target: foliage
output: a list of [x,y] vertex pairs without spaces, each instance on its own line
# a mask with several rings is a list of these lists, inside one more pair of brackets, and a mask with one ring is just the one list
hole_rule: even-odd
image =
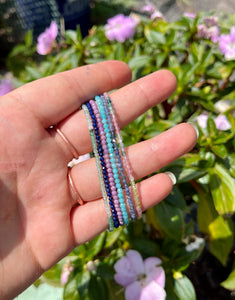
[[[93,240],[75,249],[70,255],[73,270],[64,289],[64,299],[74,300],[113,299],[124,299],[123,292],[113,279],[114,273],[113,264],[129,249],[138,250],[143,257],[156,256],[161,258],[166,274],[166,284],[167,300],[180,299],[197,299],[192,282],[186,275],[187,269],[193,261],[198,259],[205,249],[209,250],[228,271],[228,260],[233,250],[234,236],[234,224],[232,219],[235,209],[234,193],[235,189],[235,91],[234,72],[235,60],[226,61],[219,49],[217,44],[208,39],[197,37],[197,25],[203,22],[203,14],[194,18],[182,16],[180,20],[171,23],[160,19],[151,20],[143,15],[138,15],[139,22],[134,37],[122,43],[108,40],[105,34],[103,26],[93,26],[88,36],[82,37],[79,26],[76,31],[67,30],[51,54],[42,57],[37,55],[32,40],[32,32],[27,33],[25,43],[14,48],[8,59],[8,65],[16,78],[16,86],[33,80],[83,65],[111,59],[122,60],[130,66],[133,72],[133,80],[162,68],[170,70],[175,74],[178,84],[176,91],[166,102],[152,109],[125,128],[123,134],[126,146],[152,137],[182,122],[194,122],[197,116],[206,112],[209,116],[206,128],[199,128],[199,137],[196,147],[189,153],[159,171],[171,171],[177,176],[177,183],[170,195],[163,201],[145,213],[143,219],[111,233],[105,231]],[[214,104],[223,99],[230,100],[231,106],[224,113],[231,124],[231,129],[224,131],[217,129],[213,118],[219,114]],[[227,272],[227,280],[223,279],[222,286],[230,290],[235,290],[234,269]],[[61,267],[55,266],[43,276],[51,280],[51,275],[59,282]],[[199,236],[204,240],[195,248],[187,247],[195,242]],[[221,32],[229,33],[229,26],[226,19],[226,26],[220,25]]]

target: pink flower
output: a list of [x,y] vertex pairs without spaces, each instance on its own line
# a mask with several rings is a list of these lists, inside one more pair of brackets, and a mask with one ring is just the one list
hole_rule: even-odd
[[8,93],[14,89],[14,87],[11,81],[7,79],[2,79],[0,86],[0,96],[2,96]]
[[53,45],[54,42],[58,33],[58,27],[56,23],[57,22],[52,21],[50,27],[48,28],[46,28],[46,30],[38,36],[37,51],[39,54],[44,55],[48,54],[51,52]]
[[207,126],[208,115],[204,114],[200,114],[196,119],[196,122],[197,120],[199,126],[202,128],[206,128]]
[[154,12],[156,8],[155,7],[152,3],[149,3],[145,5],[141,8],[141,11],[149,13],[153,13]]
[[219,39],[219,35],[220,31],[219,29],[218,20],[216,16],[209,16],[211,17],[206,17],[203,24],[200,24],[197,26],[198,30],[198,37],[201,38],[210,39],[212,42],[217,43]]
[[185,12],[184,15],[186,17],[194,19],[196,18],[196,14],[195,13]]
[[144,5],[141,9],[142,12],[145,12],[150,15],[150,19],[163,19],[163,14],[158,10],[157,9],[153,4],[149,2],[148,4]]
[[232,26],[230,30],[230,34],[227,35],[223,34],[219,37],[219,47],[221,51],[221,52],[225,57],[228,60],[234,60],[235,58],[235,26]]
[[[225,115],[218,115],[214,120],[215,124],[217,129],[223,131],[229,130],[231,128],[231,124],[230,123]],[[196,120],[201,128],[206,128],[207,126],[208,115],[204,114],[200,114],[196,119]]]
[[137,24],[135,20],[131,17],[125,16],[122,14],[118,14],[112,18],[108,19],[108,23],[105,26],[105,32],[106,36],[110,41],[115,40],[120,41],[118,42],[123,42],[128,39],[134,36],[135,32],[135,28]]
[[73,270],[73,266],[71,265],[71,261],[68,259],[65,264],[64,264],[62,269],[61,276],[60,280],[62,285],[65,285],[68,281],[70,274]]
[[159,10],[155,10],[151,15],[150,17],[152,20],[157,19],[162,19],[163,20],[164,19],[163,15]]
[[116,273],[114,277],[115,281],[119,284],[125,287],[125,296],[126,300],[164,300],[166,296],[166,293],[164,289],[165,283],[165,274],[164,270],[161,266],[161,260],[156,257],[150,257],[144,260],[138,252],[134,250],[129,250],[124,257],[118,260],[114,266]]
[[220,115],[218,116],[214,119],[216,126],[217,129],[223,131],[225,131],[231,129],[231,125],[226,116],[224,115]]

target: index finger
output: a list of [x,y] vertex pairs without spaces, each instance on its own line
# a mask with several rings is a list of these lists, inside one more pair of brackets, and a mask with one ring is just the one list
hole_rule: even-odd
[[98,94],[101,94],[105,91],[114,89],[124,85],[131,80],[131,72],[128,66],[124,63],[120,61],[107,61],[99,63],[85,66],[37,80],[27,84],[15,90],[8,95],[13,97],[25,104],[29,109],[41,122],[44,128],[46,128],[59,122],[78,109],[81,105],[83,103]]

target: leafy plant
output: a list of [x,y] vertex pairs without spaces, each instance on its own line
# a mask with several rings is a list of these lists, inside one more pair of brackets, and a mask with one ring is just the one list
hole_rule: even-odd
[[[227,278],[221,278],[221,285],[226,289],[235,290],[234,270],[230,268],[234,243],[234,228],[233,217],[235,210],[235,200],[234,196],[235,186],[235,86],[234,77],[235,59],[226,60],[220,51],[217,43],[208,38],[198,37],[198,27],[209,15],[202,14],[192,18],[183,16],[177,22],[168,22],[162,19],[150,19],[142,15],[136,15],[138,23],[134,37],[122,42],[108,40],[102,25],[92,27],[88,36],[82,38],[79,26],[76,31],[68,30],[49,55],[39,57],[32,43],[32,36],[30,32],[26,36],[25,43],[14,48],[8,58],[8,66],[16,78],[18,85],[43,77],[83,65],[110,59],[122,60],[128,64],[132,70],[134,80],[162,68],[170,70],[175,74],[178,84],[176,91],[166,102],[152,109],[125,128],[123,134],[126,145],[150,138],[181,122],[197,122],[197,117],[204,113],[209,117],[204,128],[198,126],[199,136],[196,147],[190,152],[160,171],[171,171],[177,176],[177,184],[166,199],[145,213],[143,219],[111,233],[105,232],[89,242],[75,249],[69,257],[73,270],[64,288],[64,299],[104,299],[124,299],[123,291],[113,280],[114,272],[113,265],[129,249],[134,249],[140,252],[143,257],[156,256],[161,258],[166,274],[166,285],[167,299],[196,299],[196,293],[193,284],[187,276],[187,268],[205,252],[209,251],[225,268]],[[229,100],[230,106],[224,113],[231,126],[228,130],[218,129],[214,119],[220,114],[216,106],[218,100]],[[50,281],[53,276],[58,279],[62,268],[57,265],[42,276]],[[227,34],[229,28],[228,19],[224,24],[222,20],[219,26],[221,32]]]

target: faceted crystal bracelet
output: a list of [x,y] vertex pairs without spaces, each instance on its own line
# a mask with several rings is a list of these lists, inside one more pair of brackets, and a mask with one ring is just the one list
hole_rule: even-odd
[[130,212],[130,216],[132,221],[136,221],[136,217],[135,208],[133,202],[132,197],[126,177],[119,149],[117,143],[116,139],[115,130],[112,121],[111,114],[108,103],[102,94],[100,97],[103,103],[108,122],[109,127],[111,135],[111,138],[113,145],[119,170],[122,183],[123,186],[125,190],[127,201],[127,205]]
[[126,166],[128,175],[132,188],[134,196],[135,206],[138,218],[140,218],[142,215],[142,211],[138,192],[132,172],[128,159],[126,155],[125,149],[122,138],[114,110],[112,104],[111,100],[108,94],[109,93],[104,93],[104,96],[109,106],[109,107],[111,114],[112,120],[115,130],[118,140],[119,145],[121,150],[122,156]]
[[95,135],[98,152],[101,168],[103,175],[103,179],[106,191],[106,193],[109,199],[109,205],[111,210],[114,227],[117,228],[119,227],[119,222],[116,210],[114,204],[111,189],[109,182],[107,170],[104,159],[104,149],[103,151],[99,130],[96,118],[93,110],[91,104],[87,101],[86,105],[90,114],[90,115],[92,122],[93,128]]
[[109,155],[108,146],[106,142],[105,132],[104,129],[101,117],[96,103],[94,100],[90,100],[89,102],[91,105],[93,109],[96,119],[99,131],[102,146],[104,153],[104,159],[107,171],[107,178],[109,182],[109,184],[111,188],[111,192],[114,204],[115,210],[116,210],[119,222],[120,225],[124,225],[123,220],[121,209],[119,205],[119,200],[117,190],[115,184],[115,180],[112,168],[111,169],[111,164]]
[[100,114],[104,129],[106,138],[106,142],[108,146],[109,155],[110,157],[111,167],[113,171],[116,185],[119,199],[120,206],[123,218],[124,224],[127,225],[129,224],[129,219],[128,214],[126,208],[125,200],[124,196],[119,177],[118,168],[116,164],[115,155],[110,133],[107,118],[101,98],[97,95],[95,98]]
[[110,209],[109,204],[108,206],[107,196],[104,184],[101,167],[100,164],[98,150],[97,151],[96,141],[94,133],[92,124],[89,113],[88,108],[85,106],[87,105],[82,105],[82,108],[85,114],[87,121],[92,143],[93,150],[96,162],[101,188],[104,204],[108,218],[109,226],[109,231],[113,231],[114,227],[114,225]]

